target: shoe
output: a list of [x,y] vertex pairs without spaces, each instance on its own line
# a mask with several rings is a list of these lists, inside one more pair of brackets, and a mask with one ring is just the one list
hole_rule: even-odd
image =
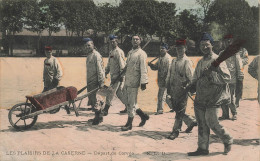
[[123,109],[125,110],[120,111],[120,113],[127,113],[127,108]]
[[103,122],[103,117],[101,111],[101,110],[97,111],[95,113],[95,118],[93,120],[92,125],[97,125],[102,122]]
[[208,150],[204,150],[204,149],[199,148],[194,152],[190,152],[189,151],[188,156],[194,156],[207,155],[209,154],[209,151]]
[[122,131],[127,131],[132,129],[132,124],[134,117],[128,117],[128,119],[126,125],[122,127],[121,128]]
[[174,112],[174,110],[172,109],[168,112]]
[[222,116],[217,119],[221,120],[229,120],[231,118]]
[[237,115],[233,115],[231,119],[232,120],[237,120]]
[[168,137],[168,139],[173,140],[178,137],[179,133],[179,131],[175,131],[171,133]]
[[163,114],[163,112],[162,111],[158,111],[154,114],[157,115]]
[[70,115],[70,111],[69,106],[65,105],[64,107],[68,115],[69,113]]
[[87,108],[87,111],[94,111],[96,109],[93,107],[89,107],[91,108]]
[[103,116],[107,116],[108,115],[108,111],[110,107],[111,106],[106,104],[103,111]]
[[146,121],[149,120],[149,115],[145,114],[141,109],[137,109],[136,112],[141,118],[141,123],[140,121],[139,127],[143,127],[141,126],[145,125]]
[[231,150],[231,144],[224,144],[224,153],[222,154],[227,155]]
[[190,133],[195,126],[197,126],[197,122],[193,122],[185,131],[186,133]]

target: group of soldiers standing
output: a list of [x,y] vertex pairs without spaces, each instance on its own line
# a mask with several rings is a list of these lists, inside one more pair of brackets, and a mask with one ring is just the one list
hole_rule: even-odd
[[[209,139],[210,129],[220,137],[224,144],[224,155],[230,151],[233,140],[224,127],[219,123],[219,119],[229,119],[228,111],[230,107],[233,121],[237,119],[237,115],[236,109],[239,105],[239,101],[242,95],[243,75],[243,66],[248,63],[248,56],[247,51],[242,47],[240,51],[221,63],[216,62],[218,55],[213,52],[213,45],[214,41],[210,34],[203,32],[200,42],[200,49],[204,56],[199,61],[195,69],[192,61],[186,54],[186,39],[177,39],[175,46],[177,57],[173,59],[168,53],[169,47],[165,42],[160,45],[160,54],[156,63],[149,62],[148,65],[153,70],[158,70],[158,83],[159,89],[156,115],[163,114],[163,101],[166,101],[171,110],[176,112],[175,121],[172,132],[168,138],[173,140],[178,137],[180,131],[182,126],[182,120],[187,126],[186,133],[190,132],[194,126],[198,126],[198,149],[194,152],[187,153],[191,156],[209,155]],[[110,34],[109,38],[112,49],[109,54],[108,62],[106,68],[104,68],[101,54],[96,50],[92,39],[88,38],[84,38],[84,48],[87,54],[86,66],[87,70],[87,89],[90,94],[88,97],[89,110],[93,110],[95,114],[92,124],[97,125],[103,121],[103,116],[107,116],[115,94],[125,106],[125,110],[119,112],[127,112],[128,116],[126,124],[120,128],[124,132],[132,129],[133,120],[136,114],[140,116],[141,120],[139,126],[143,126],[150,117],[138,107],[137,100],[139,87],[144,91],[148,82],[147,53],[140,47],[142,39],[139,35],[132,36],[132,48],[127,55],[127,60],[125,57],[124,51],[118,47],[118,37]],[[54,61],[48,65],[49,59],[57,60],[52,56],[48,57],[48,53],[52,50],[48,46],[46,49],[47,56],[44,66],[44,89],[48,89],[57,86],[62,74],[59,64]],[[103,107],[103,102],[97,100],[97,89],[104,88],[105,79],[110,72],[111,83],[108,89],[109,93],[106,97],[105,105]],[[187,101],[190,96],[190,99],[195,92],[196,94],[194,101],[194,106],[195,118],[186,114]],[[233,41],[233,35],[225,35],[224,40],[225,47],[228,47]],[[49,75],[53,76],[49,81],[52,87],[48,87],[45,77]],[[218,118],[217,111],[221,106],[223,113],[222,117]],[[252,73],[257,69],[251,69]],[[223,54],[220,51],[219,55]]]

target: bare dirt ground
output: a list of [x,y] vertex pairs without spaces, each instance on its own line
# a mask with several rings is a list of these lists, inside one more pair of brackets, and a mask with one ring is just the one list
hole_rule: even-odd
[[[260,109],[256,100],[257,82],[247,74],[247,65],[245,69],[244,92],[243,98],[238,109],[238,121],[225,120],[220,123],[225,126],[234,139],[234,144],[229,155],[222,155],[224,147],[219,138],[212,131],[210,138],[210,155],[203,157],[188,157],[186,152],[195,151],[197,147],[197,126],[193,129],[192,133],[180,133],[179,138],[173,141],[166,138],[170,133],[174,122],[175,113],[169,113],[169,108],[165,106],[165,113],[162,115],[153,115],[156,109],[157,84],[156,83],[156,72],[149,70],[149,83],[146,91],[139,93],[139,106],[150,115],[150,119],[144,127],[137,127],[140,121],[138,116],[135,117],[133,130],[125,132],[120,131],[120,127],[126,123],[127,115],[118,114],[124,107],[116,97],[114,103],[109,112],[109,115],[104,118],[104,122],[97,126],[93,126],[88,120],[94,117],[93,113],[86,110],[86,103],[87,99],[84,100],[80,109],[80,116],[77,118],[73,112],[68,116],[64,109],[55,114],[45,114],[39,115],[38,121],[31,129],[24,131],[16,131],[10,124],[7,117],[9,108],[18,103],[25,101],[25,95],[37,94],[41,92],[43,87],[42,76],[43,58],[1,58],[0,67],[1,74],[0,81],[0,116],[1,120],[0,129],[0,160],[76,160],[74,161],[83,160],[153,160],[165,161],[174,160],[195,160],[199,161],[218,160],[246,160],[255,161],[260,160],[259,148],[260,126],[259,117]],[[75,86],[78,90],[85,85],[86,79],[85,58],[60,58],[64,71],[64,76],[61,82],[62,86]],[[189,100],[188,113],[193,114],[192,100]],[[186,125],[183,125],[182,131],[186,129]],[[198,58],[192,58],[195,63]],[[253,57],[249,57],[251,62]]]

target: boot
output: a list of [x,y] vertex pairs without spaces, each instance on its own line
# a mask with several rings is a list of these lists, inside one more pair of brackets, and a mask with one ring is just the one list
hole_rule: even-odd
[[186,133],[190,133],[195,125],[196,126],[197,126],[197,122],[193,122],[185,131]]
[[95,113],[95,118],[93,120],[92,125],[97,125],[102,122],[103,122],[103,117],[101,111],[101,110],[97,111]]
[[227,155],[231,150],[231,144],[226,144],[225,142],[224,147],[224,153],[222,154]]
[[125,107],[125,109],[119,112],[122,113],[127,113],[127,107]]
[[110,105],[105,104],[105,106],[103,112],[103,116],[107,116],[108,115],[108,111],[110,107]]
[[170,135],[169,137],[168,135],[168,139],[173,140],[178,137],[179,133],[179,131],[173,131]]
[[134,117],[129,117],[128,115],[128,119],[126,125],[122,127],[121,128],[122,131],[127,131],[132,129],[132,124]]
[[145,126],[146,121],[149,120],[149,115],[145,114],[141,109],[137,109],[136,112],[141,118],[141,123],[140,121],[139,127],[143,126],[144,124]]
[[194,156],[207,155],[209,154],[209,151],[208,150],[204,150],[204,149],[199,148],[194,152],[190,152],[189,151],[188,156]]
[[65,105],[65,109],[68,115],[69,113],[70,115],[70,111],[69,106]]

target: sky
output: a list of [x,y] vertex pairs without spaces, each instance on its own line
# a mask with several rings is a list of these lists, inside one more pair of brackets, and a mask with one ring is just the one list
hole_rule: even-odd
[[[160,1],[164,1],[174,3],[176,4],[176,8],[177,10],[192,9],[196,9],[200,6],[195,3],[197,1],[195,0],[157,0]],[[113,4],[117,4],[121,1],[119,0],[94,0],[95,3],[102,3],[107,2]],[[246,0],[249,4],[251,6],[258,6],[258,3],[260,3],[260,0]]]

